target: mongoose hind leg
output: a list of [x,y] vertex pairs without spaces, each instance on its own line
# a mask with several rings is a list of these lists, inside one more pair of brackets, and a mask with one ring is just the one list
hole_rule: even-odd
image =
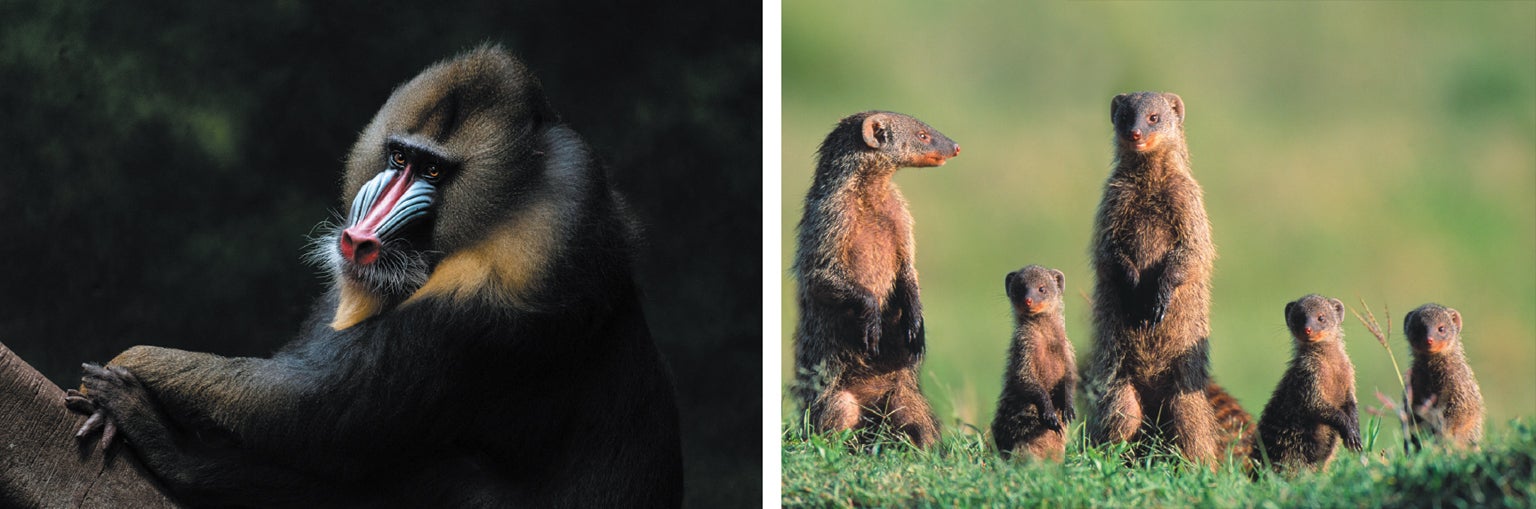
[[889,413],[888,421],[893,429],[908,436],[916,447],[925,448],[937,442],[939,437],[937,420],[927,400],[921,393],[914,378],[899,381],[888,397],[885,409]]
[[1170,432],[1172,441],[1187,459],[1214,466],[1218,457],[1218,449],[1215,435],[1216,425],[1214,411],[1202,389],[1184,391],[1171,396],[1167,402],[1167,424],[1166,429]]
[[817,432],[824,433],[829,431],[855,428],[859,423],[862,410],[861,406],[853,393],[847,390],[830,390],[825,392],[812,403],[809,410],[809,419],[811,424]]
[[1096,408],[1089,423],[1089,437],[1092,443],[1099,444],[1129,441],[1140,429],[1143,419],[1140,395],[1130,383],[1121,381],[1107,388],[1097,402]]

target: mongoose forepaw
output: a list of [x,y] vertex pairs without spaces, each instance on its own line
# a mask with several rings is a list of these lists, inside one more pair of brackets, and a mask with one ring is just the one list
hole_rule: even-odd
[[1344,446],[1353,451],[1359,452],[1363,450],[1363,446],[1361,438],[1357,430],[1352,430],[1343,437]]
[[1042,423],[1047,429],[1055,431],[1062,431],[1062,423],[1058,418],[1055,411],[1049,411],[1044,413],[1044,417]]
[[919,351],[922,349],[923,337],[923,326],[924,328],[923,318],[919,315],[908,315],[911,316],[909,324],[907,328],[907,345],[911,351]]
[[871,356],[875,356],[879,355],[881,332],[881,327],[877,317],[870,317],[865,320],[862,328],[864,348],[867,354]]

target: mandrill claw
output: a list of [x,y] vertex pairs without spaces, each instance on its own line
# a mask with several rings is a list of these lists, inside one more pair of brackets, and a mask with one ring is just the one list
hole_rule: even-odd
[[[90,415],[75,433],[76,439],[84,439],[100,431],[99,445],[103,451],[109,450],[117,441],[119,428],[113,415],[104,402],[108,400],[115,391],[119,393],[130,385],[136,385],[137,381],[130,372],[120,366],[104,366],[88,363],[81,365],[84,372],[83,383],[87,390],[66,390],[65,406],[73,412]],[[95,397],[87,396],[87,391]]]
[[116,425],[106,410],[96,405],[77,390],[70,389],[66,398],[66,407],[78,413],[90,415],[75,434],[75,438],[84,439],[98,432],[102,433],[99,441],[100,447],[103,451],[109,450],[116,441],[118,430]]

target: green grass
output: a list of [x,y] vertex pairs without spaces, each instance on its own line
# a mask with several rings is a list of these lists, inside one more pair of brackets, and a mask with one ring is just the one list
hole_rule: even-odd
[[925,452],[901,442],[884,438],[860,450],[852,433],[808,434],[798,423],[784,427],[782,505],[789,507],[1363,507],[1394,506],[1453,507],[1529,507],[1536,492],[1536,432],[1529,421],[1516,419],[1489,436],[1479,452],[1428,449],[1415,455],[1402,452],[1400,433],[1383,432],[1372,418],[1365,428],[1365,452],[1355,453],[1342,449],[1327,470],[1289,476],[1264,474],[1255,480],[1230,463],[1215,471],[1190,464],[1165,453],[1132,462],[1126,461],[1127,445],[1087,446],[1079,423],[1070,428],[1076,438],[1070,442],[1064,464],[1003,461],[991,447],[989,438],[969,427],[948,430],[940,444]]

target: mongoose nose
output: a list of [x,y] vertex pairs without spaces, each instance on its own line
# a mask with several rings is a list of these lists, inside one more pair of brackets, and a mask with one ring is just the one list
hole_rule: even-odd
[[961,150],[960,146],[956,143],[952,157],[960,155]]
[[1131,139],[1137,141],[1138,141],[1142,138],[1142,134],[1140,130],[1133,130],[1131,133]]
[[1029,307],[1033,305],[1033,300],[1029,298],[1025,298],[1024,301],[1025,306]]
[[1304,333],[1309,336],[1313,334],[1313,329],[1310,327],[1305,327],[1304,329]]

